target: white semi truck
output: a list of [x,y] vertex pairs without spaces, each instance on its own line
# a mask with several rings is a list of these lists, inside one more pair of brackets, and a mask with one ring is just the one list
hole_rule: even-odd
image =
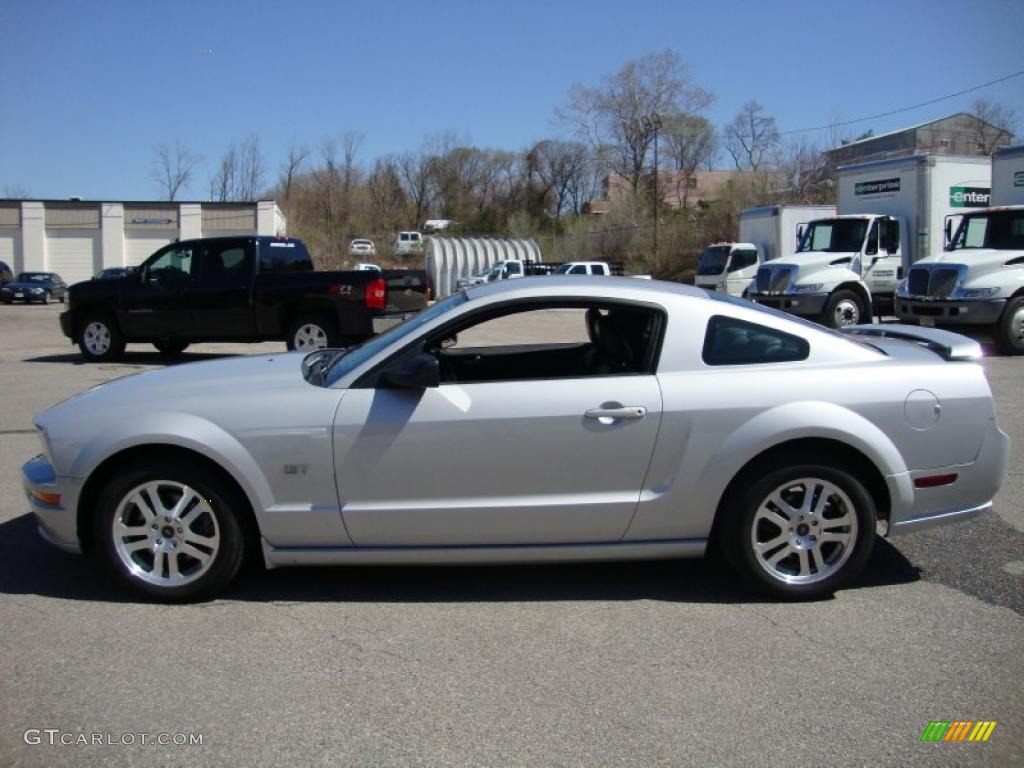
[[995,207],[973,211],[949,218],[945,230],[946,248],[916,262],[898,287],[896,311],[901,321],[962,331],[977,329],[990,333],[1004,354],[1024,355],[1024,145],[997,150],[992,163],[992,203]]
[[718,243],[706,247],[699,261],[695,277],[695,286],[740,297],[753,280],[760,264],[790,253],[798,246],[797,232],[813,219],[835,216],[836,206],[810,205],[776,205],[747,209],[740,212],[739,241]]
[[868,322],[872,316],[893,313],[896,286],[913,263],[944,248],[945,217],[990,204],[991,161],[986,157],[918,155],[839,167],[837,216],[811,221],[803,231],[796,252],[762,265],[747,296],[756,302],[822,322],[832,328]]

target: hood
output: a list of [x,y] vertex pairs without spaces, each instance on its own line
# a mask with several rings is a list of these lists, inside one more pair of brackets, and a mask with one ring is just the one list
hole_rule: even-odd
[[133,412],[156,410],[190,411],[202,409],[208,397],[213,395],[236,394],[240,399],[257,392],[285,388],[312,387],[304,380],[301,370],[303,353],[285,353],[269,356],[243,356],[179,365],[132,375],[96,386],[57,405],[37,416],[36,423],[43,428],[58,419],[62,422],[94,417],[99,413],[106,422],[121,418],[131,419]]
[[[816,271],[833,267],[832,263],[841,259],[853,259],[858,252],[839,252],[807,251],[790,255],[767,262],[762,266],[788,266],[797,267],[800,273]],[[848,269],[849,261],[835,266]]]
[[912,267],[927,267],[931,265],[940,265],[952,267],[961,267],[969,271],[971,278],[992,272],[1000,270],[1011,260],[1022,259],[1021,266],[1024,266],[1024,251],[1016,250],[972,249],[962,249],[954,251],[943,251],[915,262]]

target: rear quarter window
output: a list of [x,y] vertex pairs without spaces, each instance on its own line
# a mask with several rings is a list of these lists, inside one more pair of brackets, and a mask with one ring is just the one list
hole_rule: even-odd
[[726,316],[713,316],[708,323],[702,357],[705,363],[712,366],[757,364],[799,361],[806,359],[809,354],[809,343],[803,338],[768,327]]

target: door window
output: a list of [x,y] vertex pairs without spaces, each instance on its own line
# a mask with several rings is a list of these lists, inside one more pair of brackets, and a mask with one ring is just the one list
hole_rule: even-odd
[[252,259],[251,249],[247,248],[245,242],[229,241],[209,245],[204,249],[202,259],[202,268],[200,282],[205,286],[239,286],[243,284],[251,271]]
[[754,265],[757,263],[757,254],[756,250],[739,250],[733,253],[728,270],[730,272],[735,272]]
[[440,332],[426,342],[425,349],[439,356],[442,383],[470,383],[490,381],[515,381],[654,373],[663,318],[662,310],[650,306],[618,305],[606,302],[573,302],[504,309],[490,312]]
[[165,251],[147,266],[147,272],[150,277],[160,280],[181,280],[192,276],[195,263],[193,246],[177,246]]

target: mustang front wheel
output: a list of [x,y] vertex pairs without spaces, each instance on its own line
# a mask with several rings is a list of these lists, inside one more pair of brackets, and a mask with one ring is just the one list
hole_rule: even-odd
[[123,474],[104,491],[99,501],[94,532],[97,549],[119,580],[138,592],[167,601],[191,600],[211,595],[229,582],[240,569],[244,550],[242,531],[238,521],[238,505],[243,503],[226,483],[201,467],[169,461],[158,469],[138,467]]
[[860,573],[870,555],[875,536],[875,510],[871,496],[857,479],[844,470],[820,465],[800,465],[771,472],[742,492],[726,512],[731,517],[722,531],[727,557],[745,580],[755,588],[773,597],[787,599],[814,598],[830,594]]

